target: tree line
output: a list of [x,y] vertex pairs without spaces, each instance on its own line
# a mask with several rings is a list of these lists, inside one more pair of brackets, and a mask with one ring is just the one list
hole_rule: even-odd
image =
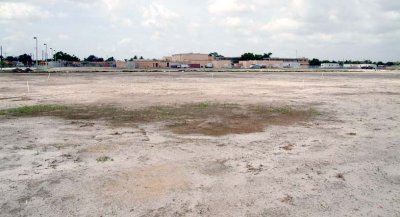
[[0,56],[1,64],[2,66],[6,65],[5,62],[18,62],[16,61],[23,63],[25,65],[32,65],[32,63],[33,61],[31,56],[27,54],[21,54],[23,55],[15,56],[8,56],[4,58],[3,56]]
[[[242,54],[239,59],[243,61],[254,60],[264,60],[272,57],[272,53],[257,54],[249,52],[246,53]],[[212,56],[218,59],[219,58],[223,58],[224,56],[219,54],[218,52],[213,52],[208,55],[211,56]]]
[[[3,65],[5,65],[5,62],[21,62],[25,65],[32,65],[33,59],[31,55],[25,54],[21,54],[23,55],[15,56],[8,56],[6,57],[0,56],[0,60]],[[48,59],[47,61],[57,60],[73,62],[78,62],[82,60],[74,55],[71,55],[67,53],[60,51],[54,54],[52,59]],[[88,57],[83,59],[83,61],[90,62],[112,62],[116,61],[114,57],[110,57],[106,59],[102,58],[103,57],[98,57],[94,55],[89,55]],[[141,57],[139,58],[136,55],[129,60],[132,61],[137,59],[144,59],[143,56],[139,56]]]
[[[347,60],[343,61],[327,60],[321,60],[314,58],[309,61],[310,66],[319,66],[324,63],[337,63],[342,65],[345,64],[372,64],[389,66],[398,65],[400,64],[399,62],[395,63],[396,62],[381,62],[383,61],[374,62],[370,60],[359,61]],[[0,56],[2,66],[5,65],[5,62],[20,62],[26,65],[32,65],[33,60],[31,56],[27,54],[23,54],[18,56],[8,56],[6,57]],[[263,54],[259,54],[248,52],[241,55],[239,59],[243,61],[254,60],[264,60],[272,57],[272,53],[269,52]],[[55,60],[59,60],[66,61],[75,62],[81,61],[79,57],[60,51],[53,55],[53,59],[48,59],[48,61]],[[93,55],[89,55],[88,57],[83,59],[83,61],[88,62],[114,62],[116,58],[110,57],[106,59]],[[208,55],[217,58],[223,58],[224,56],[216,52],[213,52]],[[125,61],[132,61],[140,59],[144,59],[142,55],[141,57],[135,56],[129,59],[125,59]]]
[[313,59],[309,61],[310,66],[319,66],[324,63],[337,63],[341,65],[346,64],[374,64],[379,65],[392,66],[397,65],[400,63],[390,62],[381,62],[383,61],[374,62],[370,60],[365,60],[361,61],[357,60],[347,60],[343,61],[327,60],[320,60],[316,58],[313,58]]

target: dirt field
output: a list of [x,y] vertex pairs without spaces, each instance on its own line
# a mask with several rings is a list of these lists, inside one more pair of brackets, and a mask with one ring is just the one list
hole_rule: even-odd
[[[385,72],[344,72],[330,73],[306,72],[302,73],[288,72],[250,73],[241,72],[189,73],[176,72],[130,73],[113,72],[95,73],[21,74],[0,74],[0,138],[0,216],[316,216],[400,216],[400,71]],[[57,110],[23,115],[6,113],[7,109],[38,105],[54,105]],[[305,111],[315,111],[309,118]],[[115,110],[99,110],[99,108],[109,108]],[[251,108],[268,108],[259,111]],[[145,113],[149,116],[134,116]]]

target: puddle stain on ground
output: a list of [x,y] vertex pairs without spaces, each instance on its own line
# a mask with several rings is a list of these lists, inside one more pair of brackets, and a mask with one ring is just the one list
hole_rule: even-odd
[[183,168],[171,165],[162,165],[160,166],[151,166],[133,169],[129,171],[120,172],[116,174],[111,178],[105,181],[104,186],[101,187],[101,192],[108,197],[124,198],[126,200],[153,200],[164,196],[172,192],[177,192],[189,190],[190,186],[190,181]]

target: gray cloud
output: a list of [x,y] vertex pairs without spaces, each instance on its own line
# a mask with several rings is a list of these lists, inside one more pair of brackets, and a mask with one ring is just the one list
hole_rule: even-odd
[[121,0],[0,0],[0,42],[8,53],[18,54],[24,52],[32,52],[32,36],[37,35],[41,40],[61,49],[83,57],[93,53],[102,56],[114,56],[120,59],[128,58],[138,54],[147,57],[160,57],[176,52],[204,52],[217,51],[228,56],[248,51],[262,52],[271,51],[277,56],[294,56],[296,50],[302,56],[335,59],[367,59],[397,60],[400,47],[396,40],[400,37],[400,2],[396,0],[337,0],[331,1],[309,0],[249,0],[244,2],[237,0],[196,0],[192,1],[182,0],[137,0],[133,1]]

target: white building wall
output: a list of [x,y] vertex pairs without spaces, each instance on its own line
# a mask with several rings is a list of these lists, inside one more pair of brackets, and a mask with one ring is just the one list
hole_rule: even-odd
[[296,69],[301,68],[301,64],[298,62],[283,62],[282,65],[283,68],[294,68]]
[[337,63],[322,63],[321,66],[321,68],[340,68],[340,65]]

